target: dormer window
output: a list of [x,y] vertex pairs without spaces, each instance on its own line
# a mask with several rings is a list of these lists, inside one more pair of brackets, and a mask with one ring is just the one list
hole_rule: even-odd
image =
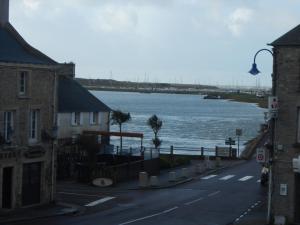
[[19,77],[20,75],[19,80],[19,95],[23,95],[23,96],[27,94],[28,78],[28,72],[26,71],[21,71]]

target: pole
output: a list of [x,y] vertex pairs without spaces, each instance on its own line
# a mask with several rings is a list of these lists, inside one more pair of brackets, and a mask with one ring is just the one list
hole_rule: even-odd
[[[271,121],[270,127],[271,129],[271,138],[270,136],[271,142],[271,147],[269,157],[269,177],[268,196],[268,204],[267,221],[269,225],[271,221],[271,211],[272,199],[271,201],[272,195],[272,187],[273,183],[272,178],[273,170],[273,158],[275,147],[275,118],[273,117]],[[271,75],[272,77],[272,95],[275,96],[276,94],[276,73],[277,75],[276,68],[276,62],[275,55],[276,57],[276,52],[272,52],[271,50],[267,49],[259,49],[261,50],[257,51],[254,57],[254,66],[255,64],[256,56],[262,51],[266,51],[270,53],[272,55],[273,59],[273,74]],[[255,75],[258,73],[254,74],[250,72],[251,74]],[[258,72],[259,74],[259,71],[255,71]]]
[[271,205],[272,201],[271,203],[272,191],[272,166],[270,163],[269,168],[269,178],[268,193],[268,202],[267,217],[267,224],[270,224],[271,222]]
[[240,149],[239,151],[240,141],[240,136],[238,134],[238,148],[237,155],[238,159],[239,157],[240,153],[239,155]]

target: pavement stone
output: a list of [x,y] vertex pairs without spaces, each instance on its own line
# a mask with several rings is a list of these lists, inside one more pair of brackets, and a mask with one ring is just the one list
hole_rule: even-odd
[[46,205],[38,206],[27,208],[18,209],[13,211],[1,212],[0,215],[0,224],[7,225],[5,224],[16,223],[22,221],[28,221],[36,219],[45,218],[64,215],[73,214],[77,213],[80,210],[78,206],[67,203],[57,202],[59,203],[54,203]]

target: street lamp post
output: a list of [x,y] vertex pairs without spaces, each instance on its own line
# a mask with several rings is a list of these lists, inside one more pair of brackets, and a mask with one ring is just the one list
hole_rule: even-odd
[[[275,123],[275,119],[273,116],[270,124],[271,134],[271,147],[269,157],[269,176],[268,195],[268,206],[267,219],[268,225],[271,221],[271,206],[272,188],[272,174],[273,170],[272,169],[274,149],[274,144],[275,136],[274,138],[275,131],[274,133]],[[250,74],[255,75],[259,74],[260,72],[257,68],[256,62],[256,58],[259,53],[263,51],[265,51],[269,52],[272,56],[273,59],[273,55],[274,56],[272,51],[268,49],[259,49],[254,56],[252,67],[249,72]],[[276,95],[275,88],[275,78],[273,74],[272,75],[272,95],[274,96]]]

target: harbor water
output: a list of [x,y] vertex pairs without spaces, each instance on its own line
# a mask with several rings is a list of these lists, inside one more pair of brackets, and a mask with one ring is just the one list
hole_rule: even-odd
[[[130,112],[132,119],[131,121],[123,125],[123,131],[130,132],[138,132],[144,134],[143,146],[150,147],[152,146],[153,131],[147,125],[147,121],[150,116],[155,114],[163,121],[163,125],[159,135],[162,140],[162,148],[168,148],[172,145],[175,147],[184,147],[185,151],[192,149],[204,147],[207,148],[213,148],[216,146],[225,146],[225,139],[230,137],[237,140],[236,133],[236,129],[242,129],[242,135],[240,138],[240,149],[243,150],[243,144],[252,138],[256,137],[260,128],[260,124],[264,122],[264,112],[266,109],[259,108],[256,104],[236,102],[227,100],[213,99],[205,99],[200,95],[163,94],[151,93],[120,92],[100,91],[92,91],[90,92],[114,110],[118,109],[126,112]],[[127,147],[137,148],[140,147],[140,139],[124,138],[123,145]],[[119,138],[111,138],[112,144],[119,145]],[[118,131],[118,125],[111,125],[111,131]]]

